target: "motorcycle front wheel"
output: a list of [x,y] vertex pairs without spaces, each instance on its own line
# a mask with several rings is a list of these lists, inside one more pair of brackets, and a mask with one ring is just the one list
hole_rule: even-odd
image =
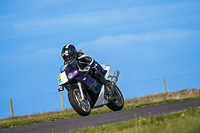
[[118,111],[121,110],[124,106],[124,99],[122,94],[119,88],[115,85],[114,85],[113,89],[114,87],[114,99],[107,104],[107,107],[114,111]]
[[68,98],[71,105],[75,111],[79,114],[83,116],[86,116],[90,114],[91,110],[90,102],[85,98],[85,100],[82,100],[80,90],[78,89],[70,89],[68,92]]

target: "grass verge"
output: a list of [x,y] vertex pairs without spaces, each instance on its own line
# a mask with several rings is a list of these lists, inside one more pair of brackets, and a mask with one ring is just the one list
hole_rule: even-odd
[[200,131],[200,107],[196,108],[191,108],[180,112],[163,115],[151,117],[135,119],[130,121],[107,125],[96,127],[85,128],[72,131],[69,133],[106,133],[104,132],[111,133],[144,133],[171,133],[199,133]]
[[[28,119],[23,119],[11,120],[4,122],[3,120],[0,124],[0,129],[13,127],[26,125],[40,123],[44,122],[55,121],[63,119],[67,119],[76,117],[80,117],[80,115],[74,112],[71,113],[66,114],[62,114],[56,115],[41,117],[32,118]],[[172,99],[160,101],[159,102],[145,103],[133,105],[125,105],[123,109],[124,110],[129,109],[142,107],[155,105],[174,102],[180,101],[184,101],[187,100],[196,99],[200,98],[200,96],[196,97],[194,97],[179,99]],[[102,113],[111,112],[111,110],[107,108],[100,108],[102,109],[92,110],[90,114],[91,115],[98,114]]]

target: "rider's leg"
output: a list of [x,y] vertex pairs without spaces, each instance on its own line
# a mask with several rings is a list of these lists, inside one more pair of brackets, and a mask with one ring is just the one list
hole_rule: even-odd
[[107,93],[106,95],[107,95],[109,100],[111,100],[113,97],[113,87],[109,81],[108,83],[104,77],[104,75],[100,72],[98,71],[94,72],[96,73],[96,77],[98,78],[96,78],[99,83],[103,84]]
[[105,88],[108,93],[107,95],[110,97],[112,97],[113,93],[112,94],[113,89],[111,84],[110,83],[109,81],[108,83],[104,77],[103,73],[102,72],[102,68],[97,62],[95,66],[97,66],[92,68],[91,67],[90,72],[91,76],[97,80],[98,82],[105,86]]
[[110,83],[109,81],[108,83],[104,77],[103,72],[102,74],[102,69],[103,69],[100,64],[96,62],[94,67],[90,69],[90,73],[92,77],[96,79],[100,84],[104,85],[106,90],[107,90],[109,96],[112,96],[112,92],[113,88],[111,87],[113,87]]

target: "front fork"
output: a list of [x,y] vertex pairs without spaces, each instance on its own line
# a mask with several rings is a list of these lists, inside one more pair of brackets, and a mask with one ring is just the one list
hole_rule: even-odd
[[[78,85],[80,92],[81,96],[81,100],[85,100],[83,90],[81,84],[80,80],[79,82],[78,80]],[[58,89],[59,92],[64,91],[64,88],[66,87],[63,86]],[[68,90],[68,89],[67,88],[67,90]]]
[[78,85],[81,95],[81,99],[84,100],[85,100],[83,90],[81,84],[80,80],[79,82],[78,80]]

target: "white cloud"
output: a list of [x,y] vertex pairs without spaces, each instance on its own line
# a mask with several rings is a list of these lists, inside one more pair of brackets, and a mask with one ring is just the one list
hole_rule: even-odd
[[[139,34],[128,34],[124,35],[108,36],[104,36],[92,41],[79,44],[81,46],[87,46],[85,47],[94,46],[109,46],[107,47],[114,46],[131,45],[135,45],[139,43],[139,44],[144,43],[152,45],[155,45],[150,43],[157,42],[163,42],[161,43],[169,42],[168,45],[172,45],[170,44],[176,45],[180,45],[180,42],[184,42],[184,40],[189,40],[192,38],[196,38],[200,35],[200,31],[185,30],[179,29],[164,29],[162,30],[152,32],[148,32]],[[156,45],[161,45],[163,44],[156,43]],[[177,41],[180,41],[176,43],[173,43]],[[171,44],[170,42],[171,40]]]
[[158,61],[163,59],[164,58],[168,58],[173,56],[182,55],[189,53],[199,47],[198,44],[200,43],[199,34],[200,36],[200,31],[185,30],[177,29],[165,29],[153,32],[149,32],[138,34],[121,35],[113,36],[104,36],[92,41],[78,44],[78,49],[82,49],[91,55],[96,55],[103,56],[105,55],[101,53],[107,53],[111,59],[110,60],[117,58],[114,56],[119,55],[120,58],[121,57],[125,56],[132,60],[138,60],[138,56],[141,60],[154,61]]
[[[101,56],[102,52],[114,54],[109,57],[111,57],[119,53],[125,55],[131,54],[133,56],[140,56],[145,58],[147,57],[152,60],[159,59],[171,53],[173,55],[178,51],[179,54],[183,53],[188,52],[188,50],[194,49],[200,42],[199,35],[200,35],[200,31],[185,30],[179,29],[164,29],[158,31],[142,33],[138,34],[128,34],[112,36],[103,36],[94,40],[87,42],[76,44],[77,49],[81,49],[88,54],[96,57]],[[60,52],[61,48],[46,48],[48,49],[40,48],[29,48],[29,46],[23,47],[20,49],[19,47],[17,52],[15,51],[6,55],[0,56],[0,59],[5,61],[6,60],[24,61],[33,60],[35,61],[49,59],[60,56]],[[35,49],[31,51],[27,51],[26,49]],[[16,54],[20,52],[22,54]]]
[[[81,13],[81,12],[73,14],[67,14],[67,13],[59,15],[53,15],[49,16],[49,15],[32,18],[28,18],[21,21],[13,24],[16,30],[38,30],[47,28],[53,30],[63,30],[84,29],[88,29],[88,27],[102,28],[108,28],[117,26],[118,27],[126,25],[132,26],[136,27],[149,26],[157,24],[176,24],[175,22],[183,23],[187,16],[185,16],[188,11],[197,10],[199,2],[181,2],[183,3],[178,3],[166,5],[143,6],[130,8],[115,9],[109,10],[98,11],[86,13]],[[42,6],[52,6],[51,3],[55,3],[61,6],[63,1],[61,3],[57,2],[47,2],[44,0],[41,3]],[[37,6],[40,2],[36,4]],[[50,3],[46,5],[45,3]],[[183,17],[184,14],[184,19]]]

